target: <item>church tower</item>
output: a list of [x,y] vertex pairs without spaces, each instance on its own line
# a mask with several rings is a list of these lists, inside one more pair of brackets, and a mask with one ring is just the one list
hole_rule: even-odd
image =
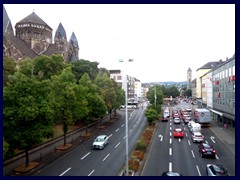
[[190,66],[187,71],[187,89],[191,89],[192,73],[192,69],[191,71]]
[[54,50],[56,54],[60,54],[65,58],[63,59],[67,59],[67,41],[66,32],[64,28],[61,23],[60,23],[56,31],[54,39],[55,47],[56,48]]
[[78,53],[79,55],[79,50],[78,41],[74,33],[75,32],[73,32],[68,43],[68,48],[67,46],[68,54],[68,59],[70,62],[74,61],[79,60]]

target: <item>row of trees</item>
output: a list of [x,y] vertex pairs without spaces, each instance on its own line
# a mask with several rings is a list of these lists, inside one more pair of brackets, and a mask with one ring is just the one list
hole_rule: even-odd
[[178,87],[174,86],[167,88],[165,86],[157,85],[153,85],[149,90],[147,94],[147,98],[150,102],[150,106],[148,108],[145,113],[145,115],[147,118],[149,123],[151,123],[159,118],[159,114],[161,114],[161,106],[163,103],[163,98],[172,96],[174,98],[180,95],[180,93],[177,88]]
[[[28,151],[34,146],[42,142],[47,138],[53,137],[53,129],[54,125],[63,124],[64,137],[68,131],[68,126],[81,122],[90,123],[96,118],[101,118],[106,115],[107,110],[110,113],[124,103],[125,92],[119,87],[115,81],[111,79],[107,70],[103,68],[98,68],[98,63],[86,60],[82,60],[71,63],[65,63],[63,57],[58,55],[54,55],[50,57],[46,56],[40,56],[33,59],[22,60],[16,65],[13,59],[6,57],[3,60],[3,72],[4,76],[3,81],[3,116],[4,114],[3,129],[4,159],[13,156],[15,148],[25,150],[26,154],[26,164],[28,164]],[[63,142],[66,143],[66,137]]]

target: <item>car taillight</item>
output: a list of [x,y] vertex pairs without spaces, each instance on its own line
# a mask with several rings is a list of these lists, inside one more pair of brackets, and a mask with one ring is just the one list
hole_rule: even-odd
[[201,149],[203,153],[204,151],[205,153],[205,149]]
[[216,153],[216,151],[214,150],[211,152]]

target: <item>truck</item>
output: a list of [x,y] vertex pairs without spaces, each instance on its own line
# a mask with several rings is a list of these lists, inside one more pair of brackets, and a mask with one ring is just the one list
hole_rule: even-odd
[[204,108],[200,108],[202,109],[195,109],[194,112],[194,118],[195,122],[201,124],[203,126],[209,126],[211,123],[212,119],[210,111]]
[[170,112],[169,108],[167,108],[163,111],[162,120],[163,121],[168,121],[170,118]]

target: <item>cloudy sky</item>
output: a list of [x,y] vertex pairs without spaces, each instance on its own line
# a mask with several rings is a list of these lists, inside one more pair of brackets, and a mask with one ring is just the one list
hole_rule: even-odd
[[[210,61],[217,61],[221,59],[225,61],[227,57],[232,57],[235,52],[235,4],[193,4],[189,5],[183,4],[102,4],[95,5],[91,4],[8,4],[4,4],[5,8],[14,28],[16,23],[32,13],[33,11],[49,25],[53,30],[53,38],[60,21],[66,31],[68,41],[73,31],[77,37],[80,49],[78,58],[82,59],[99,62],[99,67],[104,67],[108,69],[118,69],[127,70],[128,74],[138,79],[142,82],[163,81],[186,81],[187,70],[190,67],[195,78],[196,70],[205,64]],[[119,63],[120,59],[124,60],[133,59],[134,61],[130,63]]]

